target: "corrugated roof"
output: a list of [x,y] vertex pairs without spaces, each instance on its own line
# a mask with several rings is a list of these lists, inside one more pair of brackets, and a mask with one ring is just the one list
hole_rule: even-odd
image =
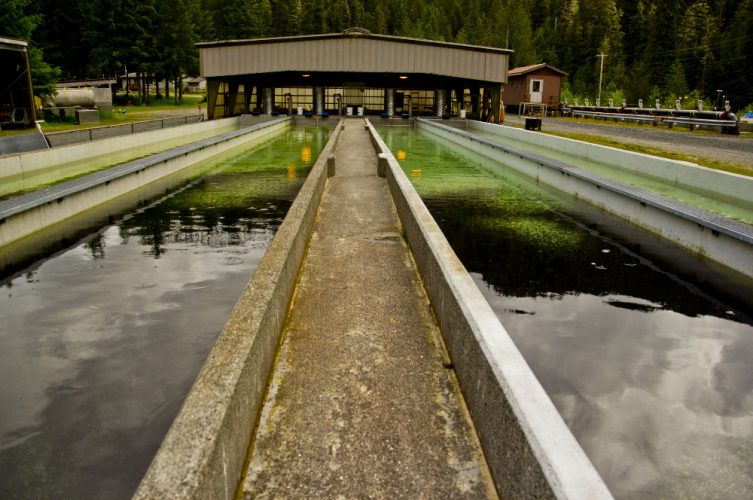
[[373,34],[365,30],[354,29],[352,28],[341,33],[290,36],[270,38],[247,39],[241,40],[226,40],[195,43],[198,48],[206,48],[224,46],[241,45],[264,44],[316,40],[332,39],[339,38],[360,38],[381,40],[424,45],[429,45],[483,52],[490,52],[502,54],[511,54],[515,51],[508,49],[455,43],[390,35]]
[[508,77],[522,75],[545,67],[551,70],[559,73],[567,77],[568,73],[547,63],[540,63],[533,65],[526,66],[510,69],[508,72]]

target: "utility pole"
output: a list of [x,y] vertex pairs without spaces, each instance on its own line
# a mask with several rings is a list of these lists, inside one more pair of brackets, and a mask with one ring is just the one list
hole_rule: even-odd
[[600,64],[600,69],[599,82],[598,93],[597,100],[599,106],[600,104],[600,99],[602,84],[603,67],[604,63],[604,59],[606,56],[606,54],[602,53],[596,55],[601,59]]

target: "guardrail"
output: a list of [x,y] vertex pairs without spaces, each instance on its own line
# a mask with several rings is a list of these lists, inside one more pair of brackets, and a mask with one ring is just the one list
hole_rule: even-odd
[[597,108],[589,110],[570,107],[563,110],[563,116],[569,115],[575,117],[594,118],[599,119],[640,123],[650,123],[654,126],[661,124],[666,124],[668,128],[672,128],[674,124],[687,125],[692,130],[703,127],[720,127],[722,134],[740,135],[740,121],[734,114],[723,112],[695,112],[683,110],[640,108]]
[[45,134],[51,147],[57,147],[108,138],[154,130],[174,127],[188,124],[202,122],[204,118],[203,114],[197,114],[193,115],[189,115],[152,120],[142,121],[116,125],[96,127],[82,130],[56,132]]

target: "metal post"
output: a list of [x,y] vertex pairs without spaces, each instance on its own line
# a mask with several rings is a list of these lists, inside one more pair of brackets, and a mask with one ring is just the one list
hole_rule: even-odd
[[390,88],[385,88],[385,110],[389,118],[394,117],[394,89]]
[[324,111],[324,87],[313,87],[314,110],[316,115],[321,116]]
[[601,90],[602,86],[602,81],[603,69],[604,59],[606,56],[606,55],[602,53],[596,55],[601,59],[600,64],[599,86],[598,90],[597,103],[600,103]]
[[266,115],[271,115],[273,111],[273,100],[272,102],[273,94],[273,88],[269,87],[264,87],[263,92],[263,101],[264,111]]
[[445,104],[445,89],[436,89],[435,92],[435,117],[441,118],[444,112]]

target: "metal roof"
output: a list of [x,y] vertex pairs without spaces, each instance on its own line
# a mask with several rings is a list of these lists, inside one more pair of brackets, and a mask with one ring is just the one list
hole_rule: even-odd
[[508,55],[513,53],[513,49],[504,49],[500,48],[431,40],[391,35],[374,34],[366,30],[358,28],[352,28],[339,33],[288,36],[271,38],[264,38],[233,40],[209,41],[196,43],[196,47],[203,48],[229,46],[293,42],[351,38],[356,38],[378,40],[452,48],[483,52],[488,52]]
[[568,73],[556,67],[546,63],[540,63],[533,65],[526,66],[510,69],[508,72],[508,76],[518,76],[538,70],[538,69],[547,68],[553,71],[561,74],[567,77]]
[[217,78],[251,75],[277,75],[277,81],[289,81],[296,75],[310,74],[314,77],[340,78],[344,81],[357,81],[373,80],[379,75],[412,75],[429,81],[436,77],[471,81],[503,83],[507,81],[507,67],[511,50],[395,36],[372,34],[364,30],[350,30],[340,33],[245,40],[235,40],[198,43],[202,77]]

